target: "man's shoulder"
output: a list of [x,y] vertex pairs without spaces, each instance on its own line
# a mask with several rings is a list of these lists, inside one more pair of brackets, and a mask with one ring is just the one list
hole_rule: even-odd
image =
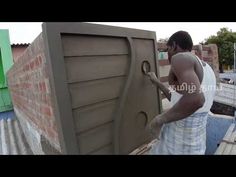
[[194,64],[194,58],[193,54],[190,54],[186,52],[181,52],[179,53],[178,53],[173,56],[172,57],[172,63],[175,64]]
[[180,52],[171,57],[174,58],[181,58],[185,59],[194,58],[196,57],[193,53],[189,52]]

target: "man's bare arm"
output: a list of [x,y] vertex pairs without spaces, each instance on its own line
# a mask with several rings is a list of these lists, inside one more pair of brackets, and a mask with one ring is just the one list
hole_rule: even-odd
[[161,82],[156,76],[154,72],[150,72],[148,73],[147,73],[151,80],[164,94],[169,101],[170,101],[171,97],[171,93],[169,89],[162,83]]
[[193,61],[188,58],[173,57],[172,60],[172,70],[175,75],[176,76],[179,83],[179,85],[186,85],[186,89],[185,87],[184,90],[179,90],[178,92],[182,94],[184,94],[183,95],[179,101],[170,109],[166,112],[159,116],[160,120],[158,120],[161,124],[179,120],[183,119],[194,113],[197,110],[202,107],[205,101],[205,100],[204,96],[202,92],[200,92],[200,83],[198,78],[194,70],[194,65]]

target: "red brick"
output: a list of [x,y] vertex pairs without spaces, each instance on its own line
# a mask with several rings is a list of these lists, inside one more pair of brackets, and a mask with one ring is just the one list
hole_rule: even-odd
[[52,106],[52,100],[51,95],[47,94],[46,96],[47,104],[48,106]]
[[40,84],[42,84],[42,91],[45,92],[46,92],[46,85],[44,81]]
[[34,68],[34,64],[33,60],[30,64],[30,69],[33,70]]
[[38,56],[38,60],[40,65],[42,64],[42,60],[41,56]]
[[47,101],[46,94],[43,93],[41,96],[41,101],[46,104],[47,104]]
[[30,67],[28,63],[26,66],[26,71],[28,71]]
[[44,112],[47,116],[51,116],[52,115],[51,108],[50,107],[46,107],[44,108]]
[[35,67],[37,68],[39,65],[38,60],[35,60],[34,63]]
[[48,127],[46,130],[47,134],[50,138],[55,139],[57,135],[57,131],[56,133],[52,128]]

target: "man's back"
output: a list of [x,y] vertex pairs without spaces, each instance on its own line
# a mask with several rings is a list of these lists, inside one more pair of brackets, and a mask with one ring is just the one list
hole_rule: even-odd
[[[205,99],[204,105],[196,111],[191,115],[183,119],[173,122],[168,123],[163,126],[160,135],[160,141],[158,145],[152,149],[151,153],[156,154],[204,154],[206,147],[206,126],[208,113],[212,105],[215,92],[216,82],[215,75],[212,69],[207,63],[203,64],[196,56],[189,52],[179,53],[176,57],[182,58],[186,56],[190,61],[192,56],[193,64],[200,64],[201,69],[197,68],[201,73],[196,74],[200,79],[201,87],[201,91],[203,92]],[[183,95],[179,93],[172,89],[171,98],[171,102],[173,106],[180,100]],[[194,67],[195,70],[197,67]]]
[[171,36],[168,40],[167,45],[168,58],[171,64],[171,67],[169,75],[169,82],[171,86],[173,85],[172,93],[167,94],[166,90],[153,76],[152,79],[158,86],[168,97],[173,104],[173,106],[168,110],[158,115],[151,121],[150,125],[153,135],[160,138],[160,142],[154,150],[154,154],[204,154],[206,143],[206,127],[207,115],[213,102],[214,93],[213,89],[209,90],[208,86],[215,88],[215,77],[213,72],[209,65],[205,64],[203,65],[201,61],[196,56],[191,53],[193,47],[193,43],[190,35],[185,31],[178,31]]
[[[216,85],[216,78],[214,72],[210,66],[206,62],[202,61],[195,55],[190,52],[182,52],[184,53],[179,53],[174,57],[178,57],[182,58],[185,57],[193,61],[194,69],[201,85],[201,90],[199,91],[204,93],[205,101],[203,107],[197,110],[196,112],[206,112],[210,111],[211,106],[212,106],[215,93]],[[179,93],[177,89],[176,90],[172,90],[172,95],[171,100],[172,106],[177,103],[182,96],[181,94],[181,90]],[[195,87],[192,85],[188,85],[189,92],[194,91]],[[173,87],[177,88],[180,85],[176,86],[176,85]],[[178,92],[173,92],[176,91]]]

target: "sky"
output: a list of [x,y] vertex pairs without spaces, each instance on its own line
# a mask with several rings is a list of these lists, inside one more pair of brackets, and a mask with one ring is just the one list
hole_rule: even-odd
[[[90,23],[101,24],[105,25],[125,27],[145,30],[154,31],[156,32],[156,36],[157,40],[167,38],[177,31],[182,30],[189,32],[192,38],[194,45],[198,44],[203,41],[207,38],[212,35],[216,35],[217,31],[221,28],[226,27],[236,33],[236,22],[179,22],[88,22]],[[8,29],[9,31],[11,44],[16,43],[30,43],[41,33],[42,29],[42,22],[16,22],[18,23],[12,22],[8,23],[4,22],[4,23],[0,22],[0,29]]]

